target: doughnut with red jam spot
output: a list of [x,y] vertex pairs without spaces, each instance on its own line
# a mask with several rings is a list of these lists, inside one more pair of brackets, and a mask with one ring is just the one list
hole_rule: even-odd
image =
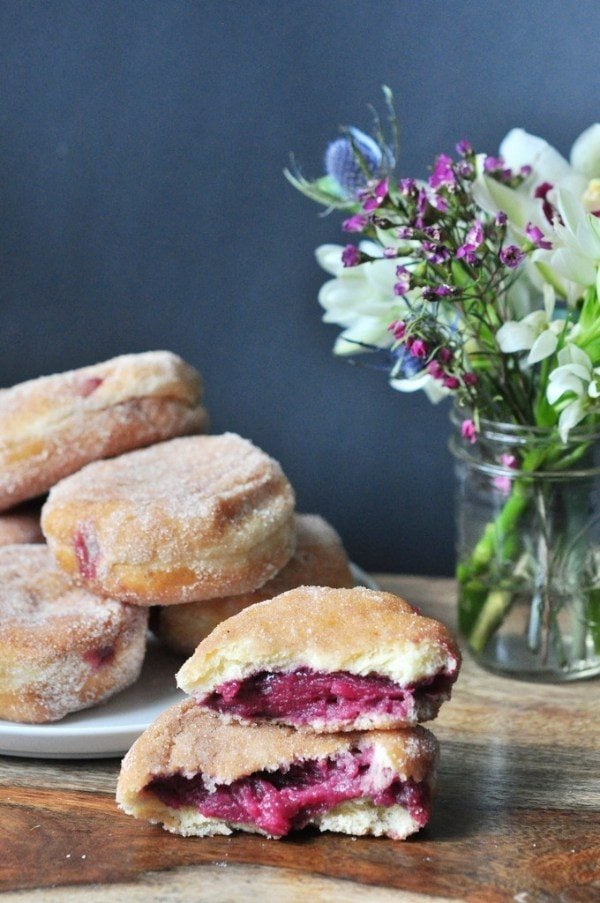
[[100,703],[134,682],[139,675],[145,652],[148,611],[111,599],[98,597],[72,584],[55,566],[46,546],[24,544],[0,547],[0,718],[17,722],[38,723],[55,721],[71,713]]
[[201,383],[199,373],[177,356],[165,350],[125,355],[81,369],[34,379],[0,391],[0,511],[47,492],[57,482],[92,461],[113,456],[174,437],[200,432],[206,427],[207,415],[201,404]]
[[246,439],[230,433],[218,436],[182,437],[106,461],[95,462],[57,484],[51,491],[42,512],[42,527],[57,564],[76,581],[98,593],[143,606],[178,604],[253,591],[273,577],[289,560],[295,548],[293,491],[279,464]]

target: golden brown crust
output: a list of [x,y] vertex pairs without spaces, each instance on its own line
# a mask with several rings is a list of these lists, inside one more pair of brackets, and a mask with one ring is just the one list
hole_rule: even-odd
[[181,773],[189,777],[200,772],[215,783],[227,784],[258,771],[275,771],[292,763],[335,756],[352,749],[375,748],[385,763],[403,780],[422,781],[429,776],[436,762],[438,747],[434,735],[420,726],[393,731],[377,731],[322,735],[299,732],[287,727],[269,724],[250,726],[226,723],[216,714],[203,709],[188,698],[165,711],[136,741],[123,760],[117,791],[117,801],[131,812],[139,796],[154,777]]
[[358,587],[349,589],[303,586],[246,609],[216,627],[184,664],[177,675],[178,684],[186,692],[201,698],[229,680],[238,680],[260,671],[284,671],[305,667],[320,671],[346,671],[359,674],[381,674],[403,685],[433,676],[441,670],[454,670],[460,662],[459,651],[448,631],[440,622],[421,616],[404,600],[394,595]]
[[42,377],[0,391],[0,510],[46,492],[51,486],[91,461],[112,456],[173,437],[201,431],[205,428],[207,416],[201,405],[201,381],[196,371],[173,353],[162,351],[120,356],[108,361],[69,372]]
[[156,631],[161,640],[176,653],[190,655],[199,643],[221,622],[253,604],[273,597],[302,584],[315,584],[333,587],[353,587],[354,581],[349,566],[348,559],[337,532],[320,515],[295,515],[296,548],[292,557],[284,568],[262,587],[252,592],[205,601],[165,607],[158,609]]
[[43,543],[44,539],[40,526],[41,503],[26,503],[0,514],[0,546],[16,544]]
[[244,592],[262,585],[287,563],[294,549],[293,491],[278,463],[244,439],[234,434],[199,436],[176,439],[106,461],[92,463],[53,488],[42,511],[42,528],[59,567],[96,592],[141,605],[172,604]]
[[41,545],[17,545],[0,548],[0,718],[17,721],[40,722],[57,720],[70,712],[98,703],[133,682],[139,674],[145,650],[147,617],[146,612],[112,599],[102,599],[71,585],[67,577],[56,569],[47,548]]

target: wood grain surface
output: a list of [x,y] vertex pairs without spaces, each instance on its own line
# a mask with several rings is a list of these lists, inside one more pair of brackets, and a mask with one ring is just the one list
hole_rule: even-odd
[[[280,842],[242,834],[226,838],[180,838],[119,813],[113,800],[119,761],[54,761],[0,757],[0,889],[3,900],[86,901],[114,900],[237,901],[252,895],[258,900],[439,901],[455,900],[528,903],[598,903],[600,895],[600,680],[553,686],[518,682],[485,673],[467,656],[452,699],[431,726],[441,742],[442,755],[434,814],[428,828],[406,842],[318,834],[310,830]],[[454,584],[449,580],[378,575],[379,585],[403,595],[432,615],[454,626]]]

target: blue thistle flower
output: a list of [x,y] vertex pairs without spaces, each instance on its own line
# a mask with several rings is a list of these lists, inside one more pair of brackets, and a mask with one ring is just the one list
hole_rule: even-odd
[[369,135],[354,127],[349,127],[348,132],[351,137],[341,137],[330,143],[325,151],[325,169],[328,175],[335,180],[346,197],[355,198],[367,185],[368,181],[379,176],[393,165],[393,155],[388,147],[383,148]]

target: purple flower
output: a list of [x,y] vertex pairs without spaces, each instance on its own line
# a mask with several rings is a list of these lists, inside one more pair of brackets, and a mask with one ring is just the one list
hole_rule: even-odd
[[[375,140],[357,128],[352,127],[348,129],[349,137],[345,136],[337,139],[329,144],[325,153],[325,172],[336,181],[346,197],[354,198],[367,186],[369,179],[377,177],[385,167],[392,163],[392,155],[387,147],[384,153]],[[365,173],[353,148],[353,144],[361,156],[368,173]]]
[[399,183],[400,190],[402,195],[407,196],[411,195],[414,193],[416,186],[416,181],[411,178],[402,178]]
[[534,192],[534,198],[542,200],[542,208],[544,215],[549,223],[552,224],[556,212],[554,207],[548,199],[547,195],[554,187],[550,182],[544,182],[537,186]]
[[413,238],[414,232],[413,228],[406,226],[402,226],[397,229],[396,234],[398,238],[404,240]]
[[443,380],[443,386],[452,390],[453,390],[458,388],[460,384],[458,378],[451,376],[446,376]]
[[506,213],[502,211],[498,211],[495,218],[495,224],[500,227],[503,227],[507,221],[507,217]]
[[410,352],[412,356],[416,358],[423,359],[427,357],[428,353],[428,347],[426,343],[421,339],[415,339],[410,345]]
[[360,214],[356,214],[342,222],[342,227],[344,231],[353,233],[362,232],[369,221],[369,217]]
[[525,178],[529,176],[530,175],[532,171],[532,167],[530,165],[526,164],[526,165],[521,166],[520,171],[521,176]]
[[470,142],[465,139],[461,139],[456,145],[456,149],[457,153],[461,156],[467,156],[473,153],[473,148]]
[[499,258],[502,263],[509,268],[514,269],[520,265],[526,256],[521,249],[514,245],[510,245],[505,247],[500,251]]
[[401,266],[396,267],[396,277],[398,281],[394,285],[394,294],[398,296],[406,295],[410,288],[410,274],[408,270]]
[[404,337],[406,330],[406,322],[397,320],[389,324],[387,328],[393,335],[396,340],[400,340]]
[[434,360],[430,362],[427,366],[427,371],[433,378],[441,380],[445,378],[445,373],[442,367],[439,362]]
[[525,229],[525,233],[529,239],[536,248],[547,250],[552,249],[552,244],[549,240],[544,240],[544,234],[541,229],[530,222],[527,222]]
[[467,387],[471,387],[476,385],[478,381],[478,377],[476,373],[468,371],[463,374],[463,381]]
[[470,246],[473,251],[480,247],[484,239],[484,230],[481,221],[476,220],[468,231],[466,237],[466,244]]
[[467,419],[462,422],[461,427],[461,436],[466,439],[473,445],[477,440],[477,430],[474,421],[470,419]]
[[344,267],[354,267],[361,263],[361,255],[359,250],[353,245],[347,245],[342,252],[341,258]]
[[443,186],[451,187],[455,185],[456,179],[452,166],[452,159],[445,154],[441,154],[436,158],[433,169],[428,181],[430,187],[434,189]]
[[444,245],[424,241],[422,244],[422,248],[426,253],[428,262],[435,264],[443,263],[450,258],[450,251]]
[[464,244],[457,249],[455,256],[458,259],[463,259],[468,265],[475,266],[479,263],[479,259],[475,253],[471,245],[467,244]]
[[504,171],[506,166],[505,161],[503,157],[498,157],[486,156],[484,162],[484,172],[493,172]]
[[372,189],[368,189],[363,195],[366,199],[363,204],[363,209],[368,212],[377,208],[384,202],[389,190],[389,183],[387,178],[378,182]]
[[452,286],[445,284],[440,284],[435,290],[435,295],[442,297],[451,296],[455,294],[457,290],[454,286]]

